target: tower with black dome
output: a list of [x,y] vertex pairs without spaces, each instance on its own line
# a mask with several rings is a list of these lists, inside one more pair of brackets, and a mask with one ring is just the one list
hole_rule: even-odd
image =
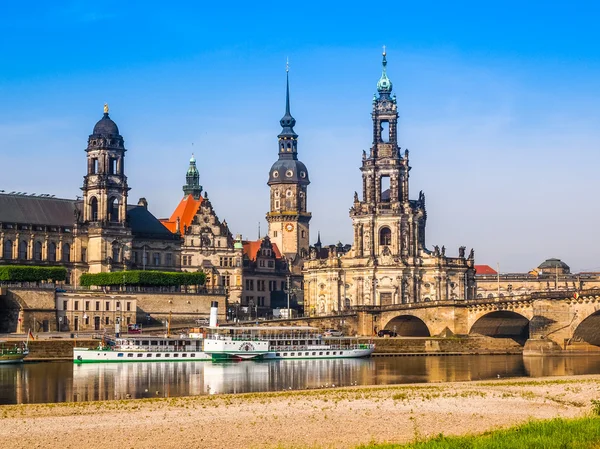
[[309,224],[311,217],[311,213],[307,211],[307,188],[310,183],[307,168],[298,158],[297,150],[298,136],[293,129],[296,123],[290,112],[289,77],[289,70],[286,69],[286,107],[285,114],[280,121],[282,130],[278,137],[279,150],[278,159],[272,166],[269,173],[270,199],[270,210],[266,217],[269,228],[268,232],[271,242],[275,243],[287,260],[292,259],[295,263],[308,256],[309,244]]
[[87,173],[84,177],[83,188],[83,223],[87,229],[88,241],[87,255],[90,272],[110,271],[121,268],[128,257],[131,246],[132,235],[127,223],[127,198],[129,189],[124,169],[125,148],[123,139],[116,124],[109,116],[108,105],[104,105],[104,116],[98,121],[88,139],[87,154]]

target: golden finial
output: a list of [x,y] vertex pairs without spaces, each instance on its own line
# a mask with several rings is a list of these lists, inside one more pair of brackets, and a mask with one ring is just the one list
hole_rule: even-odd
[[286,57],[286,72],[289,72],[289,57]]
[[386,56],[386,47],[387,46],[383,45],[383,56]]
[[107,114],[108,114],[109,111],[109,107],[107,103],[105,103],[104,106],[104,113]]

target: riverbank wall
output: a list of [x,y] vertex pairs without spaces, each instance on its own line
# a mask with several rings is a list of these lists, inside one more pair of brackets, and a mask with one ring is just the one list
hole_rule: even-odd
[[523,351],[523,347],[513,340],[509,338],[476,337],[424,338],[389,338],[360,338],[359,342],[364,343],[371,342],[375,343],[375,355],[464,355],[503,354],[521,354]]

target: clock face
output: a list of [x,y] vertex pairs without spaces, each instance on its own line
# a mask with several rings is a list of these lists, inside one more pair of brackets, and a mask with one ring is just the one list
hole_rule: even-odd
[[289,232],[292,232],[294,229],[294,225],[291,223],[289,223],[285,225],[285,230]]

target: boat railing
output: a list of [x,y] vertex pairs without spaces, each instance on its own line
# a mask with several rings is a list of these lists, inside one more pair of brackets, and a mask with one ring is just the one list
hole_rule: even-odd
[[296,351],[329,350],[342,350],[365,349],[374,349],[375,345],[374,344],[361,343],[357,344],[341,344],[333,345],[335,344],[312,345],[277,345],[271,346],[270,350],[277,351]]
[[319,334],[259,334],[261,335],[253,334],[247,334],[243,333],[237,334],[226,334],[212,333],[214,334],[209,334],[204,338],[211,340],[243,341],[283,341],[306,340],[321,340],[322,336]]

